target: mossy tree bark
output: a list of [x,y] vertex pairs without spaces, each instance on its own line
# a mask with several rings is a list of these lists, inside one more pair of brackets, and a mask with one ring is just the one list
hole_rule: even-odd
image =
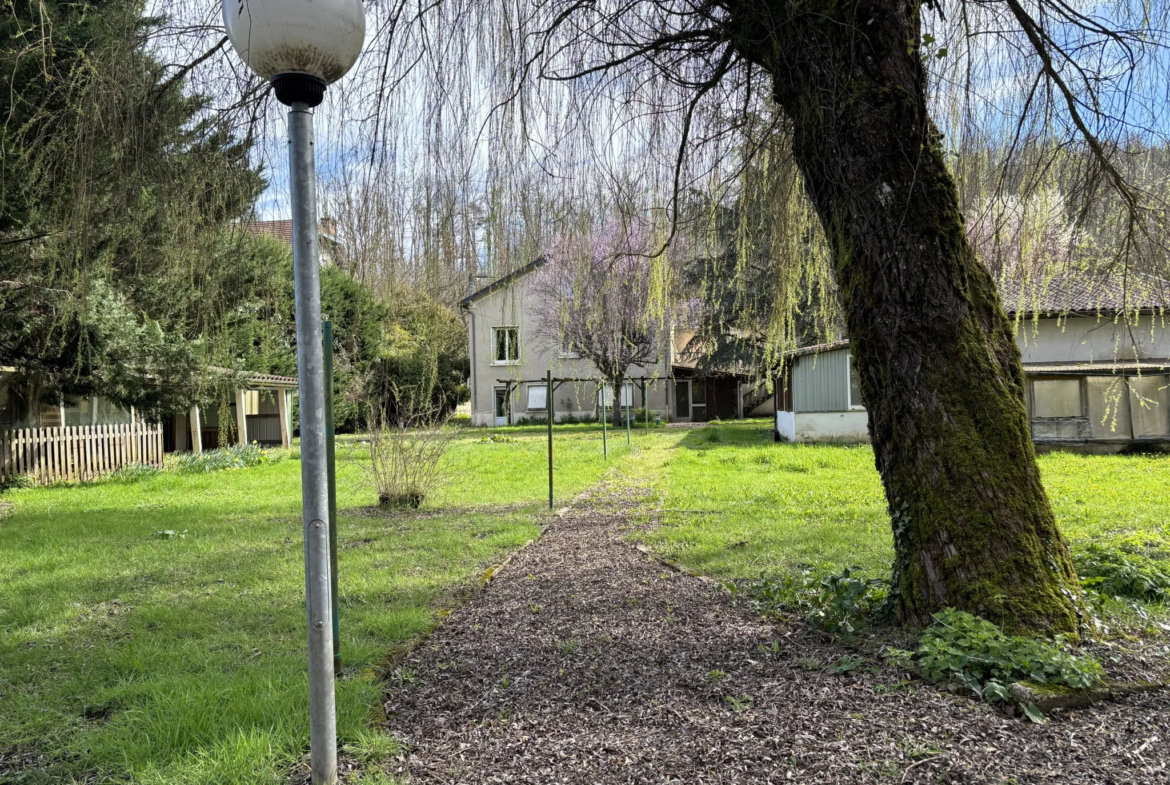
[[966,237],[956,189],[943,160],[940,135],[928,115],[920,39],[920,5],[900,0],[735,0],[727,4],[735,49],[771,74],[774,96],[792,122],[795,157],[831,244],[854,357],[870,415],[870,432],[893,523],[895,550],[893,589],[901,621],[918,626],[930,623],[932,613],[950,605],[1021,631],[1078,633],[1079,585],[1040,478],[1026,416],[1021,358],[992,279],[976,258]]

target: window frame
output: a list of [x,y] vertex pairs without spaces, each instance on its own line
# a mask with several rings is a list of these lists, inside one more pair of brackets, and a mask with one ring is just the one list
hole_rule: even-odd
[[[633,406],[633,390],[634,386],[632,381],[624,381],[620,392],[616,399],[616,408],[624,408],[628,405],[632,410]],[[615,408],[615,397],[609,384],[606,383],[598,386],[598,406],[603,405],[604,396],[605,391],[609,391],[608,401],[604,403],[607,407],[611,409]],[[629,404],[625,403],[627,389],[629,389]]]
[[[1028,415],[1030,421],[1037,421],[1083,420],[1088,418],[1088,409],[1085,376],[1081,375],[1065,375],[1061,376],[1038,376],[1031,378],[1028,387]],[[1036,383],[1041,382],[1055,382],[1053,381],[1076,382],[1078,390],[1078,413],[1071,415],[1041,415],[1037,413],[1036,398]]]
[[563,339],[560,346],[557,351],[557,359],[580,359],[581,357],[580,353],[572,348],[571,342],[567,339]]
[[[520,337],[520,327],[516,325],[502,325],[496,327],[492,327],[490,332],[491,338],[491,366],[510,366],[522,364],[522,357]],[[497,336],[502,330],[505,334],[505,359],[501,360],[497,358],[498,340]],[[507,331],[514,331],[515,338],[514,342],[508,340]]]

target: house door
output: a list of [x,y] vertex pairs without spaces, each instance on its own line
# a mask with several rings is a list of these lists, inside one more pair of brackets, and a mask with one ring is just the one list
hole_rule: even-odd
[[495,425],[502,426],[508,424],[508,392],[507,388],[495,388],[494,395]]
[[678,421],[689,421],[691,412],[690,389],[691,382],[688,380],[675,380],[675,416]]
[[705,422],[708,420],[707,409],[707,385],[705,381],[692,382],[692,399],[691,418],[692,422]]

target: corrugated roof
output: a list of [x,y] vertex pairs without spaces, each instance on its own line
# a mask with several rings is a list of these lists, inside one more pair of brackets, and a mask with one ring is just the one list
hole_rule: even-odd
[[824,352],[847,348],[849,347],[850,343],[849,339],[841,339],[836,341],[803,347],[786,354],[785,356],[792,358],[816,354]]
[[289,377],[271,374],[242,371],[235,371],[231,369],[215,366],[209,366],[207,370],[227,375],[240,374],[248,380],[249,386],[260,386],[264,385],[281,386],[297,386],[299,382],[296,377]]
[[[268,236],[288,245],[292,245],[292,222],[290,218],[281,220],[255,221],[241,221],[236,225],[240,228],[257,236]],[[319,222],[318,227],[319,236],[327,241],[337,243],[337,224],[333,219],[324,218]]]
[[1134,273],[1128,277],[1080,275],[1069,273],[1055,276],[1048,280],[1021,281],[1015,278],[999,281],[999,290],[1004,309],[1011,316],[1047,316],[1113,314],[1128,309],[1147,313],[1170,307],[1170,281]]
[[537,269],[547,263],[547,259],[542,256],[522,267],[497,279],[488,285],[472,293],[458,302],[459,307],[464,307],[490,293],[511,283],[522,276]]
[[270,374],[261,374],[257,373],[249,376],[249,380],[250,384],[271,384],[285,386],[295,386],[299,384],[298,378],[282,376]]

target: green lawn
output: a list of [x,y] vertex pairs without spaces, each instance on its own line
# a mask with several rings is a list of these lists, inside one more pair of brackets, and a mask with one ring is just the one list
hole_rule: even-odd
[[[662,439],[657,456],[640,459],[655,464],[663,500],[662,526],[642,536],[660,552],[699,572],[727,579],[775,575],[798,565],[817,564],[835,570],[854,565],[875,576],[885,576],[893,557],[886,505],[869,446],[774,444],[768,420],[688,430],[671,442]],[[1100,535],[1139,534],[1170,539],[1170,455],[1098,456],[1052,453],[1039,456],[1040,468],[1062,531],[1073,542]]]
[[[307,711],[299,461],[291,458],[248,469],[193,476],[165,473],[143,481],[11,491],[1,497],[16,507],[0,524],[0,752],[45,755],[20,782],[67,782],[84,778],[142,783],[270,783],[285,781],[289,766],[307,751]],[[547,466],[543,430],[508,428],[508,443],[481,443],[484,431],[465,431],[454,445],[452,482],[426,504],[427,515],[395,517],[369,515],[374,496],[355,464],[342,461],[339,470],[341,621],[346,676],[337,684],[340,741],[360,750],[386,744],[371,728],[380,702],[374,671],[393,646],[429,628],[439,609],[486,567],[538,534],[538,517],[547,507]],[[605,470],[598,428],[569,427],[557,433],[558,491],[564,499],[598,480]],[[621,461],[625,446],[611,453],[611,464]],[[343,455],[362,449],[342,446]]]
[[[253,468],[198,476],[167,473],[136,482],[10,491],[15,511],[0,520],[0,755],[19,753],[29,771],[21,782],[280,783],[307,750],[303,567],[299,502],[299,460],[287,458]],[[557,427],[557,506],[600,479],[608,466],[656,489],[661,525],[638,532],[663,554],[703,573],[728,579],[774,575],[798,565],[859,566],[872,575],[885,575],[892,556],[885,504],[869,447],[774,444],[766,420],[701,428],[636,431],[631,451],[621,430],[611,431],[610,460],[604,463],[598,426]],[[545,432],[540,426],[464,431],[453,446],[451,482],[431,498],[420,515],[371,515],[374,496],[356,462],[343,460],[339,469],[341,620],[346,675],[338,684],[340,742],[355,752],[386,753],[389,741],[375,730],[380,697],[374,671],[393,647],[432,626],[437,613],[489,566],[535,535],[547,505]],[[1084,456],[1051,453],[1039,461],[1063,530],[1074,541],[1101,534],[1170,535],[1169,456]],[[343,457],[360,457],[361,445],[348,437],[339,450]]]

